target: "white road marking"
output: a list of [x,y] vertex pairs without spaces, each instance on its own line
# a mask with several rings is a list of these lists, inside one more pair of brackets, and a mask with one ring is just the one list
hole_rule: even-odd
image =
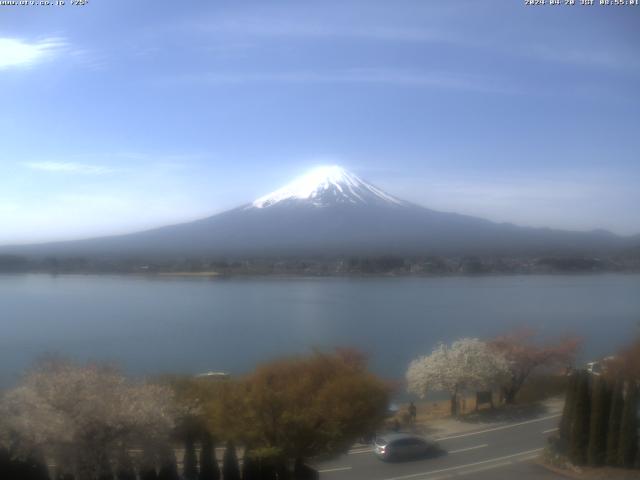
[[359,454],[372,452],[375,450],[371,448],[366,448],[368,449],[364,449],[352,450],[347,453],[349,455],[355,454]]
[[469,475],[481,472],[499,468],[507,466],[512,465],[519,462],[529,460],[537,456],[528,456],[526,457],[522,457],[515,460],[508,461],[496,463],[464,471],[451,473],[433,477],[432,475],[428,480],[445,480],[451,478],[457,478],[462,476]]
[[446,437],[436,438],[434,439],[440,441],[459,438],[481,434],[515,427],[556,418],[561,416],[561,414],[556,414],[549,416],[540,418],[512,424],[496,427],[489,429],[477,431],[456,435]]
[[446,453],[450,454],[459,453],[472,450],[488,447],[488,444],[481,444],[483,445],[479,445],[465,448],[449,451]]
[[353,468],[351,466],[348,466],[344,467],[340,467],[332,468],[328,469],[318,470],[319,473],[327,473],[341,471],[345,471],[350,470]]
[[507,459],[529,455],[542,451],[542,448],[540,448],[531,450],[486,460],[446,468],[442,469],[424,472],[401,476],[388,478],[384,480],[402,480],[426,476],[456,470],[464,469],[470,467],[503,461]]
[[[488,429],[444,437],[435,437],[434,440],[439,441],[461,438],[506,429],[543,421],[560,417],[561,413],[548,416],[517,423],[513,424],[505,425]],[[373,448],[360,447],[347,452],[348,455],[372,452]],[[548,433],[556,429],[549,429],[551,430],[544,431],[541,433]]]
[[543,434],[545,434],[557,431],[558,430],[557,426],[556,428],[554,428],[542,431]]
[[502,467],[511,465],[514,463],[511,461],[504,461],[506,462],[501,462],[483,466],[475,468],[469,470],[465,470],[461,472],[457,472],[456,475],[459,476],[467,475]]

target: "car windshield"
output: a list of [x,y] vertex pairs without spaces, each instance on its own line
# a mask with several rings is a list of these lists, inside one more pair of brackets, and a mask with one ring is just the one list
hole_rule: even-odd
[[383,438],[376,438],[375,443],[376,445],[380,446],[384,446],[388,444],[388,442]]

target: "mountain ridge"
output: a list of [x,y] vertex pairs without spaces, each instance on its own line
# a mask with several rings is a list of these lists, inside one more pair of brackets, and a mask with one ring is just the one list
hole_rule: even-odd
[[315,169],[281,188],[239,207],[195,221],[160,227],[140,232],[81,240],[6,247],[0,247],[0,253],[13,253],[33,255],[88,256],[202,256],[235,257],[379,254],[408,255],[491,255],[560,254],[596,254],[615,251],[640,244],[640,237],[622,237],[603,230],[581,232],[544,228],[523,227],[508,223],[497,223],[473,216],[435,211],[400,199],[367,182],[341,167],[333,165]]

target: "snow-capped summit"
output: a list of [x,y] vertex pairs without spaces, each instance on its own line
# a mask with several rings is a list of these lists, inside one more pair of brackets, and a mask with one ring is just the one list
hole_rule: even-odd
[[296,179],[292,182],[277,190],[254,201],[248,208],[267,208],[284,202],[289,203],[304,203],[319,207],[325,207],[339,205],[404,205],[404,202],[388,194],[376,187],[364,181],[354,174],[339,166],[332,165],[319,167]]
[[452,255],[456,256],[498,254],[537,256],[567,254],[592,256],[601,252],[617,252],[624,248],[638,248],[638,237],[623,238],[598,232],[576,232],[520,227],[452,213],[439,212],[400,200],[367,183],[341,167],[329,166],[315,169],[284,187],[251,203],[199,220],[131,234],[61,243],[0,248],[2,254],[97,258],[149,258],[152,262],[163,258],[182,259],[188,256],[195,258],[238,259],[275,257],[279,258],[346,257],[357,257],[382,255],[419,256]]

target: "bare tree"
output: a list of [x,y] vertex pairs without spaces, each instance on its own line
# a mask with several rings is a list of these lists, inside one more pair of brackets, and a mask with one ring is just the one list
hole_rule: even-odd
[[133,448],[159,448],[167,442],[174,423],[174,409],[171,390],[160,386],[130,382],[114,368],[98,365],[82,366],[59,360],[42,361],[26,375],[20,385],[7,393],[0,403],[0,442],[5,444],[14,451],[41,451],[58,465],[63,466],[78,480],[93,480],[112,471],[123,451]]
[[539,368],[553,366],[568,365],[573,359],[581,341],[575,337],[562,338],[552,345],[538,345],[532,342],[536,333],[528,329],[520,329],[495,339],[489,344],[493,349],[505,357],[509,366],[509,374],[508,379],[502,387],[502,394],[506,403],[511,404],[515,403],[516,396],[533,371]]

